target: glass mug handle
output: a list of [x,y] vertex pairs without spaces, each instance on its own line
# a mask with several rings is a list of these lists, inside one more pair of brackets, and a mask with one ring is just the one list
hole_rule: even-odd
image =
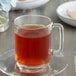
[[59,38],[60,36],[59,44],[59,48],[56,50],[52,50],[53,56],[62,57],[64,55],[62,53],[64,45],[64,29],[62,24],[58,23],[54,23],[52,27],[53,28],[58,28],[59,30]]

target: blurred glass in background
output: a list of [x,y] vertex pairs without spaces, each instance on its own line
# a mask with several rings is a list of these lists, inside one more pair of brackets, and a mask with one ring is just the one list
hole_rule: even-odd
[[0,0],[0,32],[2,32],[6,31],[9,27],[9,12],[11,8],[11,6],[15,7],[16,5],[17,0]]

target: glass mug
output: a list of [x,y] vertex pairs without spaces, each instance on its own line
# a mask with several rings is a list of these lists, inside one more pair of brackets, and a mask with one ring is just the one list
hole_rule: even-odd
[[[52,54],[56,56],[61,56],[61,51],[63,50],[64,34],[64,29],[62,25],[58,23],[53,24],[53,23],[50,18],[46,17],[47,16],[37,15],[24,15],[17,17],[14,21],[15,29],[14,27],[15,37],[15,57],[17,64],[17,65],[19,68],[21,72],[25,72],[32,73],[43,71],[45,69],[46,69],[50,62],[52,58]],[[51,32],[54,27],[57,27],[59,30],[60,37],[59,48],[58,50],[53,51],[51,47]]]

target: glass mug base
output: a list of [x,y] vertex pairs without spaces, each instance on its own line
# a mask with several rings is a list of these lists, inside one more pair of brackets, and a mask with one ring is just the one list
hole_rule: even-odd
[[43,73],[41,72],[45,73],[43,72],[50,72],[48,71],[52,72],[52,70],[50,64],[46,64],[39,66],[33,67],[35,66],[28,66],[22,65],[17,62],[18,63],[16,63],[19,68],[20,72],[29,73]]

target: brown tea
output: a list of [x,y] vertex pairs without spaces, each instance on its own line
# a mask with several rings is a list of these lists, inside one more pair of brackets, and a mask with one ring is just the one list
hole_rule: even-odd
[[23,27],[18,29],[18,32],[15,32],[15,43],[16,57],[17,62],[23,65],[30,66],[38,66],[43,64],[47,64],[49,61],[51,57],[50,52],[51,46],[50,42],[51,44],[50,39],[51,41],[51,35],[48,30],[48,28],[44,28],[46,27],[39,25],[41,26],[37,25],[39,26],[32,25],[34,26],[29,25],[31,26],[23,26]]

